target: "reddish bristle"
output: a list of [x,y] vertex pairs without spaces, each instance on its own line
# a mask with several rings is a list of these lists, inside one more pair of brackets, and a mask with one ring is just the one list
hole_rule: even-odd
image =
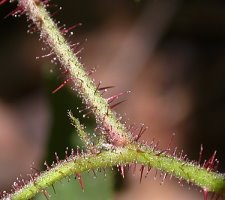
[[41,58],[51,57],[50,56],[54,55],[54,52],[51,52],[49,53],[41,56]]
[[147,172],[145,176],[146,179],[148,175],[152,168],[150,167],[148,167]]
[[207,200],[208,198],[208,191],[205,189],[203,189],[204,200]]
[[74,25],[69,27],[70,28],[65,29],[67,28],[64,28],[60,31],[64,34],[65,34],[76,28],[83,25],[81,24],[83,23],[78,23]]
[[82,176],[80,174],[76,174],[76,178],[77,178],[82,190],[84,191],[84,186]]
[[214,151],[213,155],[210,157],[208,161],[203,164],[203,167],[207,169],[208,170],[214,170],[215,165],[216,161],[216,151]]
[[43,190],[42,192],[47,200],[49,200],[49,195],[47,191],[48,190]]
[[162,178],[162,181],[160,182],[161,186],[164,182],[168,174],[166,173],[165,172]]
[[144,165],[142,165],[140,171],[141,171],[140,180],[140,184],[142,181],[143,173],[144,169]]
[[109,104],[112,103],[115,99],[119,99],[118,98],[125,93],[122,92],[121,93],[114,95],[108,98],[107,97],[107,101]]
[[123,178],[125,177],[125,173],[124,166],[122,165],[120,167],[119,166],[120,172]]
[[54,94],[64,87],[68,82],[72,80],[72,78],[69,78],[66,80],[54,90],[53,89],[52,94]]
[[[96,72],[97,71],[96,67],[92,67],[94,68],[88,70],[87,73],[89,76]],[[100,82],[99,82],[100,84],[102,83]]]
[[23,9],[22,8],[18,6],[18,7],[5,16],[4,18],[8,18],[10,16],[16,16],[18,14],[23,14]]
[[148,128],[149,127],[144,127],[144,124],[143,124],[139,132],[135,137],[134,140],[137,141],[139,140],[144,133]]
[[99,91],[106,90],[116,87],[114,86],[108,86],[104,87],[98,88]]
[[[81,47],[83,47],[85,42],[87,41],[85,39],[85,41],[77,43],[73,45],[70,45],[75,55],[77,55],[83,51],[85,49]],[[89,72],[88,75],[89,75],[94,72],[93,70],[93,72]]]
[[109,107],[112,109],[124,102],[127,100],[123,100],[119,102]]

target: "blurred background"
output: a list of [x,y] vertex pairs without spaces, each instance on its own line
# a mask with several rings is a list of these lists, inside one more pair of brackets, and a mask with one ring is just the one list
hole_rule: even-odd
[[[225,162],[224,158],[225,118],[225,1],[206,1],[159,0],[125,0],[121,1],[103,0],[89,1],[85,0],[67,1],[59,1],[55,0],[51,2],[59,7],[51,6],[51,12],[59,11],[54,17],[56,21],[60,20],[60,24],[70,26],[82,21],[82,26],[74,30],[74,35],[67,39],[73,42],[81,42],[84,49],[81,55],[81,60],[89,70],[96,66],[97,72],[91,76],[97,81],[101,80],[103,86],[116,86],[106,96],[123,91],[132,90],[131,95],[124,97],[128,100],[115,109],[130,123],[143,123],[150,128],[141,139],[150,142],[155,138],[160,141],[160,147],[166,148],[173,133],[176,133],[172,145],[188,154],[188,158],[198,160],[201,143],[204,147],[203,160],[209,158],[214,150],[218,151],[217,157],[220,162],[219,171],[224,172]],[[0,191],[9,190],[15,178],[30,173],[30,165],[41,170],[46,159],[50,164],[54,159],[54,151],[58,153],[60,158],[64,158],[66,147],[76,147],[79,142],[67,116],[67,111],[72,110],[75,116],[80,118],[90,132],[93,132],[95,124],[93,119],[82,119],[82,113],[78,112],[77,107],[82,108],[81,102],[70,89],[65,87],[54,95],[50,93],[63,82],[63,75],[58,73],[57,66],[51,62],[51,58],[36,59],[49,52],[39,40],[37,34],[27,34],[27,22],[24,16],[18,19],[11,17],[3,18],[15,8],[16,4],[6,4],[0,7],[0,137]],[[70,181],[66,180],[56,184],[56,196],[50,187],[52,199],[116,199],[120,200],[127,199],[180,200],[203,199],[198,188],[186,186],[179,187],[186,183],[177,184],[177,180],[167,180],[161,187],[159,174],[154,181],[155,170],[139,184],[140,172],[138,168],[134,174],[128,172],[124,181],[115,170],[107,172],[100,172],[96,179],[94,174],[84,174],[85,190],[84,193],[72,176]],[[45,199],[44,195],[39,195],[36,199]]]

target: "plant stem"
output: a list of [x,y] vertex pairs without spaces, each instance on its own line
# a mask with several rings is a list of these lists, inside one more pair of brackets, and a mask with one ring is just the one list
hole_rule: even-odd
[[91,150],[89,149],[93,149],[93,141],[92,143],[91,139],[88,134],[84,131],[84,127],[80,124],[79,120],[73,116],[71,111],[69,111],[68,114],[69,118],[71,119],[72,125],[76,128],[80,139],[84,144],[86,148],[86,149]]
[[207,191],[217,192],[218,193],[223,191],[225,187],[225,183],[224,176],[213,172],[210,172],[205,169],[171,156],[160,154],[145,146],[139,147],[136,145],[129,145],[123,148],[117,148],[113,150],[105,151],[102,152],[97,155],[87,154],[82,155],[78,156],[71,156],[66,159],[66,161],[61,161],[55,166],[48,171],[42,173],[32,181],[31,181],[13,194],[11,194],[7,197],[12,200],[29,199],[33,197],[38,193],[45,190],[47,187],[52,185],[63,178],[80,173],[86,171],[95,170],[99,168],[103,168],[110,167],[117,165],[123,166],[127,164],[141,164],[147,167],[148,166],[156,168],[171,174],[180,179],[184,179],[190,181],[199,186],[207,189]]
[[3,195],[3,199],[30,199],[39,192],[44,191],[47,187],[64,178],[71,175],[94,169],[109,167],[117,165],[123,166],[127,164],[134,164],[138,163],[144,166],[153,167],[167,173],[169,173],[180,179],[183,179],[196,185],[207,191],[222,193],[225,188],[225,180],[223,175],[213,172],[198,165],[184,161],[174,156],[170,156],[166,153],[160,152],[146,146],[142,146],[134,142],[130,132],[127,131],[125,126],[117,120],[116,116],[111,110],[106,99],[101,96],[92,80],[90,79],[67,42],[58,28],[51,18],[44,5],[40,0],[18,0],[20,6],[32,22],[36,25],[40,32],[40,36],[51,48],[64,68],[69,71],[71,77],[75,88],[83,99],[87,106],[91,108],[96,117],[98,123],[101,125],[103,133],[108,136],[108,140],[113,146],[113,148],[109,147],[107,151],[99,152],[95,154],[86,154],[75,156],[73,155],[60,162],[56,165],[53,165],[51,169],[33,177],[29,183],[23,185],[15,183],[15,192],[8,195]]
[[114,113],[110,108],[106,99],[101,96],[98,90],[93,82],[89,77],[85,71],[83,65],[81,64],[71,48],[54,22],[51,18],[44,5],[40,0],[18,0],[20,6],[24,11],[30,20],[36,25],[40,32],[40,36],[47,45],[49,45],[66,71],[68,71],[71,77],[74,87],[82,98],[84,102],[93,112],[95,116],[98,123],[102,129],[101,131],[107,135],[108,141],[116,146],[123,146],[129,143],[132,139],[131,134],[127,131],[125,126],[117,119]]

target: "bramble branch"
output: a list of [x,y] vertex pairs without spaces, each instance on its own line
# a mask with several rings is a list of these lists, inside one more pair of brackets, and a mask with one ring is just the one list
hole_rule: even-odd
[[66,177],[84,172],[85,171],[97,170],[100,168],[105,168],[115,166],[121,166],[123,167],[127,165],[131,167],[137,164],[140,164],[145,167],[155,168],[167,173],[171,174],[181,179],[187,180],[203,188],[207,188],[207,192],[208,191],[219,193],[223,192],[225,187],[225,183],[224,176],[207,170],[199,166],[184,161],[174,157],[155,151],[150,148],[146,146],[141,146],[133,144],[134,145],[128,145],[125,147],[119,147],[113,150],[104,151],[97,154],[86,154],[74,155],[74,151],[72,151],[71,156],[66,157],[66,160],[58,161],[58,163],[52,165],[48,170],[33,178],[29,183],[22,187],[14,193],[5,196],[5,199],[9,198],[13,200],[28,199],[34,197],[37,193],[42,192],[49,186],[53,185],[56,182]]
[[[44,172],[32,175],[30,181],[19,182],[14,182],[13,187],[15,191],[11,194],[3,193],[2,199],[29,199],[35,196],[37,193],[45,191],[45,189],[61,179],[71,175],[76,175],[85,171],[96,170],[107,167],[118,166],[124,175],[124,165],[131,165],[142,164],[141,177],[145,166],[149,169],[154,168],[162,171],[165,175],[170,174],[178,178],[194,184],[200,187],[205,193],[210,192],[214,192],[219,194],[223,194],[225,189],[225,179],[223,175],[215,172],[215,154],[207,162],[202,165],[198,163],[185,161],[184,157],[179,157],[175,154],[170,155],[168,150],[161,151],[153,147],[149,147],[137,142],[139,136],[135,138],[132,134],[120,120],[116,116],[110,107],[110,101],[115,98],[114,96],[108,100],[101,96],[99,89],[85,71],[83,66],[79,61],[69,44],[64,37],[63,34],[54,22],[46,9],[47,0],[18,0],[18,11],[27,15],[28,19],[37,27],[40,33],[40,37],[52,50],[65,70],[70,74],[70,79],[73,83],[73,87],[78,93],[88,108],[91,109],[96,118],[97,123],[100,128],[101,132],[106,138],[105,144],[100,144],[95,150],[88,153],[80,154],[72,151],[70,156],[66,156],[66,159],[61,161],[57,160],[57,163],[50,166],[46,165],[48,169]],[[93,144],[89,140],[88,135],[83,130],[79,122],[70,114],[71,119],[78,130],[81,138],[86,145],[86,147],[91,149]],[[8,0],[1,0],[0,5],[6,2]],[[140,135],[145,129],[141,128]]]
[[43,41],[50,47],[57,57],[64,69],[69,72],[74,87],[83,100],[83,101],[89,108],[93,110],[97,121],[101,128],[101,131],[105,134],[108,139],[108,141],[116,146],[122,146],[130,143],[132,139],[131,134],[127,131],[125,126],[118,120],[113,112],[110,108],[107,100],[103,98],[93,82],[89,77],[85,71],[83,65],[79,61],[70,46],[64,38],[62,33],[54,22],[45,8],[43,3],[38,0],[19,0],[19,5],[24,11],[29,19],[36,25],[40,32],[40,36]]

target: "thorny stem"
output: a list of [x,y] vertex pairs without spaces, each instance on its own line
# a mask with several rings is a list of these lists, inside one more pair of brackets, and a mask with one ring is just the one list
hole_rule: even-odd
[[223,175],[216,173],[192,163],[189,163],[178,158],[155,150],[146,146],[142,146],[134,142],[130,133],[126,130],[125,126],[118,121],[114,113],[109,108],[108,101],[101,97],[101,96],[93,82],[84,70],[82,64],[80,63],[68,44],[46,10],[44,4],[39,0],[18,0],[20,6],[27,15],[39,29],[42,38],[51,48],[54,52],[64,68],[69,71],[75,87],[88,106],[92,108],[98,122],[101,123],[103,130],[108,137],[109,142],[114,146],[106,151],[102,151],[94,154],[86,154],[76,156],[72,155],[65,160],[59,162],[50,169],[33,178],[28,184],[16,187],[15,192],[11,194],[3,194],[3,199],[29,199],[36,195],[37,193],[45,190],[45,188],[53,184],[57,181],[70,175],[80,173],[86,171],[118,165],[123,166],[127,164],[141,164],[147,167],[153,167],[167,173],[171,174],[179,179],[183,179],[200,187],[205,191],[209,191],[219,193],[223,193],[225,188],[225,180]]
[[65,160],[60,162],[55,166],[54,166],[48,171],[43,172],[39,176],[16,192],[5,197],[13,200],[25,199],[29,199],[36,195],[39,192],[44,191],[47,187],[52,185],[56,182],[68,176],[86,171],[95,170],[102,168],[111,167],[116,165],[137,164],[141,164],[147,167],[150,166],[171,174],[176,177],[188,180],[199,186],[203,188],[207,188],[207,190],[219,193],[223,191],[225,186],[225,181],[223,176],[214,172],[210,172],[205,169],[186,162],[165,154],[161,154],[152,150],[148,147],[144,146],[140,146],[133,144],[122,148],[120,147],[113,150],[104,151],[100,153],[95,155],[91,154],[86,154],[78,156],[72,156],[72,155]]
[[114,144],[116,146],[123,146],[131,142],[132,138],[130,133],[128,132],[123,124],[119,122],[114,113],[109,107],[107,100],[103,98],[93,82],[84,70],[84,68],[63,36],[62,33],[52,19],[43,4],[40,0],[18,0],[19,4],[23,9],[26,14],[31,21],[36,25],[40,32],[40,37],[50,46],[52,50],[55,54],[63,67],[69,72],[75,88],[78,92],[82,98],[85,104],[93,110],[97,121],[100,125],[102,129],[103,133],[105,133],[110,143]]

